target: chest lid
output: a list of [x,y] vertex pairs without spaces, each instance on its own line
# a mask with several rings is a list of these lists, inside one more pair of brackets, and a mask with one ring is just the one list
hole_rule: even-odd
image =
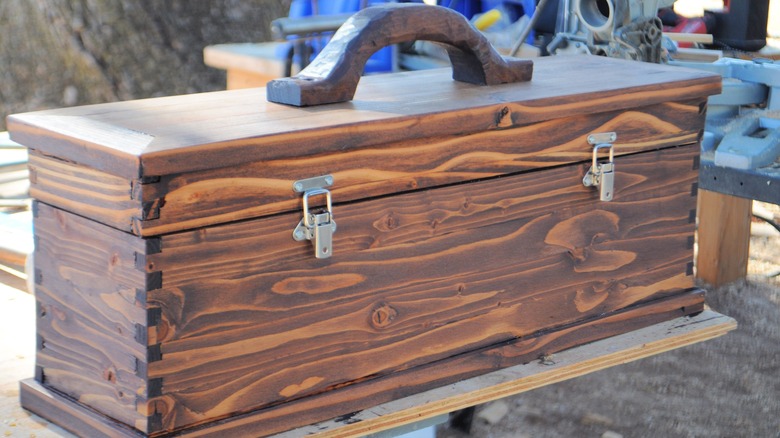
[[[301,195],[292,187],[296,181],[330,174],[334,182],[329,188],[334,204],[591,160],[592,147],[586,137],[594,132],[617,131],[614,152],[618,155],[697,141],[703,125],[706,96],[719,93],[721,80],[716,75],[682,68],[590,56],[552,57],[533,60],[533,79],[528,61],[506,61],[520,68],[519,82],[475,78],[457,65],[477,60],[490,77],[492,48],[478,41],[464,48],[431,31],[422,38],[444,40],[452,49],[455,68],[377,75],[362,78],[352,100],[302,107],[269,102],[265,89],[236,90],[111,103],[12,115],[7,120],[12,139],[30,148],[31,195],[38,199],[136,235],[150,236],[301,209]],[[285,101],[303,83],[331,78],[333,71],[349,78],[362,68],[349,56],[339,65],[338,54],[361,52],[336,35],[336,52],[325,50],[326,60],[301,77],[283,80],[269,87],[271,99]],[[491,56],[467,55],[461,63],[459,55],[468,52],[490,51]],[[306,98],[295,97],[285,102],[307,106]],[[339,90],[334,100],[346,100]],[[351,22],[354,29],[362,26],[359,20]],[[323,87],[312,95],[322,96]],[[394,35],[385,41],[400,41]]]

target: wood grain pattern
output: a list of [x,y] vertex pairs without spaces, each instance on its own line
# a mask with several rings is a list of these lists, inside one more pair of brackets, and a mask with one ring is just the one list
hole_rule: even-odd
[[386,430],[458,410],[510,396],[580,376],[612,366],[626,363],[721,336],[736,328],[737,324],[733,319],[708,309],[692,317],[679,318],[556,353],[551,360],[532,362],[460,381],[456,383],[395,400],[357,412],[350,413],[349,418],[342,417],[282,433],[273,438],[295,438],[303,436],[314,436],[318,438],[357,437]]
[[84,404],[120,421],[146,430],[146,416],[137,411],[137,403],[147,397],[146,367],[147,357],[146,339],[138,338],[146,333],[147,317],[143,295],[148,275],[136,267],[136,258],[147,250],[143,240],[37,202],[34,223],[36,235],[35,266],[35,293],[38,305],[38,349],[36,360],[38,381],[65,393]]
[[464,136],[449,135],[421,140],[378,145],[357,150],[247,163],[238,166],[139,180],[127,181],[77,165],[46,158],[34,152],[32,162],[40,175],[32,185],[35,196],[42,200],[126,231],[149,236],[300,209],[300,196],[291,190],[294,181],[315,175],[332,174],[337,182],[332,190],[335,201],[342,202],[554,166],[590,160],[590,147],[585,138],[592,132],[617,131],[616,155],[621,155],[697,141],[704,118],[702,100],[659,104],[630,111],[616,111],[557,119],[539,124],[504,130],[492,130]]
[[293,77],[273,80],[267,86],[268,101],[297,106],[308,106],[348,101],[352,99],[367,61],[371,55],[381,48],[395,44],[420,40],[442,43],[448,51],[453,71],[454,80],[480,85],[497,85],[531,80],[533,68],[533,61],[502,57],[492,46],[485,36],[472,26],[462,14],[445,7],[416,4],[395,4],[391,3],[373,6],[362,10],[350,17],[338,30],[314,60],[302,71]]
[[295,399],[352,383],[440,360],[514,338],[677,293],[694,285],[686,264],[691,261],[693,226],[688,218],[696,203],[690,187],[697,177],[692,165],[699,146],[692,145],[682,148],[628,156],[620,160],[614,202],[593,204],[597,193],[580,185],[584,167],[574,166],[381,199],[336,207],[340,229],[334,240],[335,256],[325,261],[312,259],[308,242],[290,246],[290,224],[298,221],[297,215],[285,215],[162,237],[162,252],[148,257],[148,270],[162,272],[162,289],[149,291],[149,304],[162,310],[156,340],[160,344],[161,360],[149,363],[149,377],[161,379],[166,393],[155,401],[166,425],[175,428],[234,414],[244,407],[256,408]]
[[29,154],[30,184],[30,196],[51,205],[89,217],[123,231],[131,230],[133,217],[142,217],[142,203],[133,199],[131,182],[124,178],[118,177],[80,165],[63,161],[54,157],[48,157],[33,149]]
[[747,274],[749,251],[752,200],[701,189],[699,193],[699,210],[697,268],[696,276],[708,284],[719,286],[744,278]]
[[[291,242],[290,232],[298,214],[289,214],[147,239],[134,237],[40,203],[38,209],[40,286],[42,348],[38,356],[42,382],[141,431],[157,434],[292,401],[439,362],[474,351],[666,297],[672,299],[693,285],[686,264],[691,258],[694,165],[699,147],[689,146],[626,156],[619,159],[614,202],[594,204],[597,192],[580,185],[585,165],[558,167],[550,170],[336,206],[340,229],[335,239],[336,257],[324,261],[311,258],[309,244]],[[685,298],[689,312],[701,298]],[[372,400],[388,388],[379,383]],[[461,369],[447,366],[459,379]],[[492,358],[489,366],[506,366]]]
[[[295,422],[304,425],[339,416],[348,418],[359,411],[385,402],[487,373],[495,369],[528,363],[577,345],[582,345],[620,333],[637,329],[681,316],[686,311],[698,312],[702,310],[700,293],[693,293],[679,296],[650,305],[642,306],[642,310],[631,309],[561,330],[548,333],[543,332],[535,336],[454,358],[449,361],[431,364],[415,369],[394,374],[377,381],[368,381],[344,389],[342,393],[322,393],[299,402],[299,406],[288,404],[237,417],[208,429],[183,431],[182,436],[194,437],[227,434],[264,436],[289,430],[289,422]],[[380,388],[392,388],[391,394],[383,393]],[[334,403],[337,409],[330,408]]]
[[683,68],[598,57],[550,57],[535,61],[535,78],[525,83],[483,87],[451,81],[448,69],[365,77],[352,102],[305,109],[267,103],[264,90],[238,90],[106,104],[14,115],[8,118],[8,126],[13,140],[49,155],[129,179],[174,174],[240,165],[245,163],[348,151],[371,145],[451,135],[468,135],[489,130],[504,129],[571,116],[632,109],[640,102],[645,106],[672,101],[684,102],[720,92],[720,76]]
[[[419,369],[408,370],[380,379],[369,380],[335,391],[326,392],[293,404],[286,404],[233,417],[227,420],[171,433],[158,433],[153,436],[217,437],[222,436],[266,436],[289,430],[292,425],[305,425],[336,417],[337,428],[322,426],[291,431],[283,436],[301,436],[317,432],[347,437],[360,436],[367,430],[378,430],[389,421],[399,421],[399,415],[407,414],[409,409],[370,421],[363,420],[363,414],[382,410],[387,402],[409,403],[411,394],[422,394],[428,396],[413,400],[414,419],[433,413],[444,413],[488,399],[507,396],[517,392],[592,371],[720,335],[734,328],[733,320],[707,312],[699,316],[675,319],[663,325],[658,323],[688,312],[701,310],[700,292],[692,292],[582,323],[560,331],[540,333],[516,343],[509,343],[480,351],[476,355],[454,358],[454,363],[467,366],[449,367],[441,361]],[[33,381],[24,381],[21,385],[22,402],[25,407],[81,435],[93,437],[134,437],[143,436],[121,424],[84,407],[55,390],[37,384]],[[636,335],[632,332],[603,341],[604,347],[595,348],[592,342],[607,338],[616,324],[623,334],[628,320],[633,330],[650,326],[651,337],[639,335],[641,345],[635,341],[627,354],[621,354],[619,339]],[[565,352],[556,356],[557,365],[545,368],[545,373],[517,376],[515,369],[529,367],[531,362],[560,350]],[[568,364],[565,359],[571,354],[578,356],[583,353],[590,358],[588,362]],[[433,380],[459,382],[443,386],[418,378],[432,372]],[[512,368],[485,374],[494,368],[497,358]],[[452,390],[462,391],[463,386],[468,388],[465,393],[451,396]],[[484,389],[485,381],[498,386]],[[445,392],[448,397],[430,395]],[[588,344],[568,351],[571,346]],[[410,421],[410,417],[402,417],[401,421]],[[680,307],[687,305],[693,306],[687,310]],[[513,375],[507,380],[505,374]],[[712,318],[720,320],[714,324]]]
[[[262,91],[252,90],[155,99],[18,115],[8,119],[15,139],[32,147],[32,177],[37,203],[35,262],[39,307],[38,381],[80,407],[103,414],[87,416],[85,433],[105,431],[115,420],[145,435],[273,433],[423,390],[672,317],[701,310],[701,294],[691,292],[697,146],[708,95],[720,91],[719,77],[670,67],[587,57],[540,60],[533,82],[481,88],[444,79],[440,70],[365,79],[353,102],[304,109],[268,104]],[[299,200],[290,189],[294,179],[334,173],[335,217],[339,225],[332,259],[315,260],[309,242],[293,242],[290,234],[300,218]],[[597,190],[581,186],[591,153],[584,136],[599,131],[619,131],[614,201],[599,203]],[[116,435],[136,433],[117,426]],[[47,405],[38,394],[30,402]]]

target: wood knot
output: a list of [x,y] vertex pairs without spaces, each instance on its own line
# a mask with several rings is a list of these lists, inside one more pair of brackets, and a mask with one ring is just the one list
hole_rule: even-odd
[[396,229],[400,224],[400,220],[391,212],[385,216],[379,219],[374,223],[374,227],[378,230],[383,231],[390,231]]
[[496,113],[495,120],[496,127],[501,128],[507,128],[512,126],[512,122],[510,113],[510,109],[504,105],[501,110]]
[[55,213],[56,220],[60,228],[60,229],[64,230],[67,229],[67,221],[64,212],[57,210]]
[[587,252],[588,252],[586,248],[574,248],[570,250],[569,249],[568,253],[571,258],[576,262],[584,262],[587,258]]
[[391,325],[398,315],[398,310],[383,301],[374,307],[371,312],[370,321],[371,326],[377,329],[383,329]]
[[111,382],[112,383],[116,383],[116,369],[112,366],[110,366],[110,367],[103,371],[103,378],[107,381]]
[[398,225],[398,219],[391,213],[386,217],[386,221],[387,229],[393,229],[397,227]]

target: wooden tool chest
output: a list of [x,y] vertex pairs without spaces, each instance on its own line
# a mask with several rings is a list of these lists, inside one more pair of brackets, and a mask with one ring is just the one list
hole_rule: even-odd
[[[22,405],[83,435],[162,436],[262,436],[323,420],[599,339],[702,310],[703,294],[693,289],[692,262],[698,160],[707,96],[719,92],[720,78],[706,73],[665,66],[585,56],[537,59],[514,84],[479,85],[453,80],[449,69],[364,77],[352,101],[303,107],[269,103],[263,88],[132,101],[15,115],[8,120],[12,138],[30,148],[31,193],[35,200],[35,279],[38,308],[37,383],[22,383]],[[46,390],[68,400],[47,398]]]

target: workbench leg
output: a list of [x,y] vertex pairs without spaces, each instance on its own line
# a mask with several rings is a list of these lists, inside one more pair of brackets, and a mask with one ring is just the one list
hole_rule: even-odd
[[749,250],[750,230],[752,200],[718,193],[701,189],[699,193],[697,277],[705,282],[714,286],[719,286],[745,277],[747,273],[747,266]]

